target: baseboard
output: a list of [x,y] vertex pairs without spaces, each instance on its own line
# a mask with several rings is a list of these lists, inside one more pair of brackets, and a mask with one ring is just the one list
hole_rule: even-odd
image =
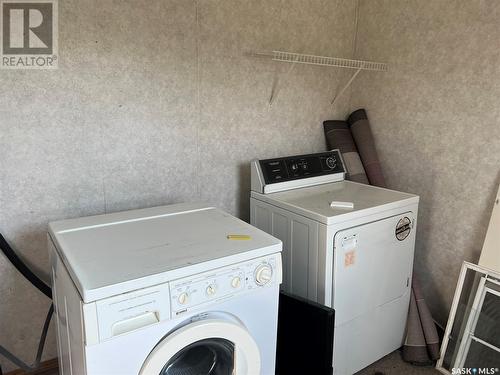
[[28,375],[26,374],[33,375],[54,375],[58,374],[58,360],[59,359],[55,358],[50,360],[42,362],[37,370],[34,371],[26,372],[23,370],[15,370],[11,372],[4,374],[7,375]]

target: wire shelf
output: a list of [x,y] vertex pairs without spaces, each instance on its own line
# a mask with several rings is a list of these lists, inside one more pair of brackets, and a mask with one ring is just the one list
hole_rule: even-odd
[[[270,59],[274,61],[290,63],[291,65],[286,73],[284,79],[290,74],[296,64],[304,64],[322,66],[327,66],[352,69],[356,70],[348,81],[334,97],[330,104],[334,105],[339,97],[343,94],[362,70],[375,71],[388,71],[387,63],[362,60],[358,60],[305,54],[295,53],[275,50],[268,52],[255,52],[247,54],[253,57],[266,58]],[[272,87],[271,94],[269,98],[270,107],[276,99],[280,90],[279,79],[276,74]]]
[[270,58],[275,61],[304,64],[336,67],[343,68],[377,71],[387,71],[387,65],[386,63],[370,61],[349,59],[315,55],[303,54],[281,51],[273,51],[271,52],[259,52],[252,54],[257,57],[265,57]]

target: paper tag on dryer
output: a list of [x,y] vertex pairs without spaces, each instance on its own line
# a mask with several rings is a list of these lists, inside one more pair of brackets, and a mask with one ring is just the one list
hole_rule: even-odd
[[357,237],[356,235],[352,235],[354,236],[347,237],[342,240],[342,249],[344,253],[344,267],[349,267],[354,265],[356,261],[356,259]]
[[354,265],[356,260],[356,251],[354,250],[353,250],[346,252],[344,255],[344,266],[347,267]]

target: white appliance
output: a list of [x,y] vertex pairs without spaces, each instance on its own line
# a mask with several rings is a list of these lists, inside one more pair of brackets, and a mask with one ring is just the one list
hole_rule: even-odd
[[403,343],[410,296],[418,201],[418,196],[348,181],[344,181],[345,169],[339,152],[335,150],[329,152],[255,161],[251,165],[251,223],[283,241],[283,289],[288,292],[323,304],[335,310],[333,369],[335,375],[352,374],[400,347]]
[[55,222],[48,225],[60,368],[61,375],[78,374],[135,374],[235,374],[239,375],[274,374],[279,288],[281,281],[281,241],[258,229],[215,208],[192,204],[180,204]]

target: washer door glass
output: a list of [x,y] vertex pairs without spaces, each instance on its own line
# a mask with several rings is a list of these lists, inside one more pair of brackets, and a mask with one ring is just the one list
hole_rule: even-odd
[[232,375],[234,368],[234,344],[226,339],[216,338],[211,338],[198,341],[187,346],[181,350],[173,357],[169,361],[161,371],[160,375]]
[[148,355],[138,375],[149,375],[153,374],[166,375],[218,375],[247,374],[260,374],[261,364],[260,352],[257,344],[247,329],[240,322],[220,318],[206,317],[208,318],[192,321],[176,329],[164,336]]

